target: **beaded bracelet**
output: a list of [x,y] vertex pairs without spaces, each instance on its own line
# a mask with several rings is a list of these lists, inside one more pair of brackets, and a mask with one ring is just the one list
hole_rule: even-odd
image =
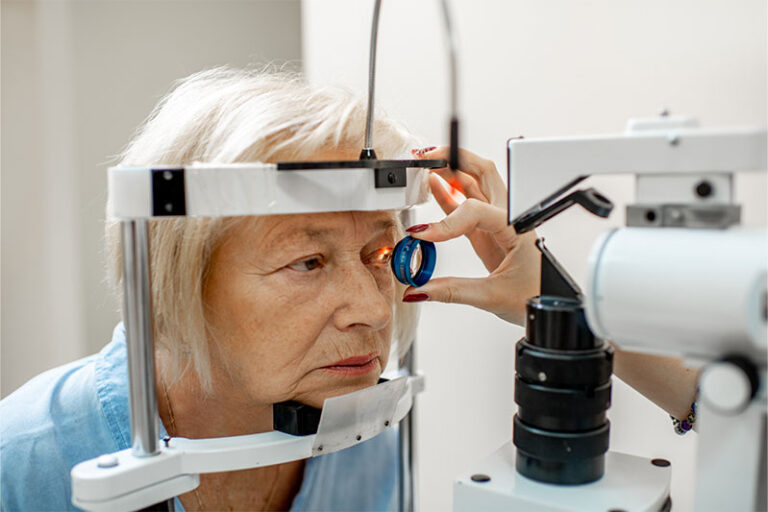
[[676,433],[680,435],[684,435],[690,431],[693,427],[696,419],[696,402],[694,401],[691,406],[690,411],[686,418],[681,421],[671,415],[669,416],[672,420],[674,429]]

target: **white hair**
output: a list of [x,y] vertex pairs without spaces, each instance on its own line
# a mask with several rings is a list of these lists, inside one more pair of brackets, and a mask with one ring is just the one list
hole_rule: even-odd
[[[312,87],[297,73],[246,70],[223,67],[197,73],[181,80],[158,104],[122,154],[120,165],[133,166],[160,165],[184,166],[194,162],[221,163],[309,160],[319,153],[334,149],[354,151],[363,147],[366,105],[364,98],[340,87]],[[154,336],[157,348],[167,352],[169,378],[176,381],[191,364],[203,389],[210,392],[212,386],[208,343],[211,339],[203,303],[203,292],[211,256],[222,236],[239,218],[191,218],[181,217],[150,221],[150,239]],[[380,158],[401,158],[408,155],[408,149],[418,147],[418,140],[400,125],[378,112],[374,126],[375,150]],[[399,300],[404,288],[398,284],[394,307],[396,355],[405,356],[414,336],[418,309]],[[115,219],[108,219],[106,229],[113,281],[118,290],[121,279],[119,227]]]

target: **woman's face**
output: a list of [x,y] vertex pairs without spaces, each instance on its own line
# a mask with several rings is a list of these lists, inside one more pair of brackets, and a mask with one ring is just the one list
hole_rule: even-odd
[[204,294],[206,313],[212,328],[211,357],[215,380],[223,376],[249,403],[267,405],[293,399],[319,408],[326,398],[351,392],[375,384],[387,362],[391,343],[394,291],[394,279],[389,266],[389,254],[396,241],[395,215],[388,212],[341,212],[332,213],[268,216],[245,220],[229,230],[212,257]]

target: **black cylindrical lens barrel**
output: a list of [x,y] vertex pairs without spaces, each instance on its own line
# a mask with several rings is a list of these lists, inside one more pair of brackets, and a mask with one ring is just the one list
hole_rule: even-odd
[[543,482],[562,485],[575,485],[595,481],[603,476],[605,454],[608,450],[609,442],[609,425],[607,421],[599,428],[583,432],[561,432],[535,428],[521,421],[518,416],[514,418],[514,442],[517,447],[516,466],[518,472],[529,478]]
[[566,485],[587,483],[598,479],[603,475],[605,454],[608,450],[609,424],[606,413],[610,406],[613,351],[609,344],[596,338],[588,328],[581,301],[550,296],[530,298],[527,303],[526,337],[517,344],[516,357],[515,400],[518,405],[518,412],[515,417],[513,441],[517,449],[517,471],[526,477],[543,482]]
[[527,315],[526,322],[526,337],[529,344],[539,347],[560,350],[583,350],[592,349],[599,346],[603,343],[596,338],[588,327],[581,301],[549,296],[542,296],[528,299],[526,306]]

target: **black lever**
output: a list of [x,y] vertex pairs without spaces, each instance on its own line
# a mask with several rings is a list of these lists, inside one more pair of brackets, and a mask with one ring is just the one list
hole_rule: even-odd
[[536,228],[546,221],[550,219],[575,204],[579,204],[584,208],[595,215],[600,217],[607,218],[610,214],[613,208],[613,203],[608,199],[593,188],[589,188],[575,191],[556,202],[550,205],[544,204],[540,204],[517,217],[512,223],[517,233],[521,234]]
[[[532,230],[577,203],[594,215],[605,218],[609,216],[613,208],[612,202],[593,188],[578,190],[571,193],[559,200],[555,201],[556,197],[584,178],[580,178],[565,187],[515,218],[512,223],[517,233],[521,234]],[[581,300],[581,291],[575,281],[545,246],[543,239],[539,239],[536,244],[542,255],[541,282],[541,295],[562,297]]]

